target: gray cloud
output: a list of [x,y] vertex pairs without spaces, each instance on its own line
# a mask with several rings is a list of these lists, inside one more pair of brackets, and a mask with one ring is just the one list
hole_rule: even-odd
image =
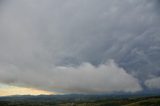
[[[0,67],[1,82],[10,83],[19,83],[29,86],[34,86],[40,88],[44,88],[41,86],[45,86],[49,87],[50,83],[48,83],[56,77],[53,72],[56,72],[58,66],[65,67],[67,71],[70,66],[72,70],[80,70],[78,69],[84,65],[81,64],[88,63],[95,70],[99,70],[100,66],[102,66],[111,59],[115,61],[118,66],[123,68],[122,72],[127,74],[124,76],[129,76],[130,82],[131,78],[135,82],[135,77],[142,83],[152,75],[159,75],[160,63],[160,38],[159,34],[160,24],[159,20],[160,18],[157,1],[141,0],[125,0],[121,1],[117,0],[104,0],[100,1],[96,0],[45,0],[18,0],[14,1],[5,1],[0,9],[0,51]],[[56,76],[66,75],[69,78],[69,70],[68,72],[63,71]],[[93,75],[100,77],[101,73],[93,70]],[[77,85],[73,89],[78,92],[83,92],[79,90],[81,87]],[[111,81],[115,79],[108,78],[110,87],[112,87]],[[112,92],[107,86],[106,89],[101,91]],[[79,84],[78,81],[77,76],[72,78],[74,80]],[[90,89],[81,85],[84,91]],[[94,86],[95,79],[93,82],[89,82],[95,87],[97,84],[96,82]],[[108,75],[117,77],[114,72]],[[127,87],[128,83],[123,91],[129,91]],[[116,89],[112,91],[122,91],[121,86],[120,89]],[[107,80],[102,74],[103,81]],[[65,83],[61,90],[65,89]],[[77,71],[73,71],[73,76]],[[84,78],[89,76],[88,73]],[[103,71],[107,75],[107,71]],[[131,89],[130,91],[137,91]],[[49,78],[53,76],[53,79]],[[100,83],[100,80],[96,81]],[[118,87],[120,85],[116,83]],[[61,82],[62,78],[59,79]],[[67,82],[68,80],[64,78]],[[106,87],[103,86],[102,89]]]
[[153,89],[160,89],[160,77],[154,77],[156,78],[149,79],[145,81],[145,84],[148,88]]

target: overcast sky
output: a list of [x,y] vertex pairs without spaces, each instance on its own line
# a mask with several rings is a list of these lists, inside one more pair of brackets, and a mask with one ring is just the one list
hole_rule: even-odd
[[64,93],[96,93],[135,92],[142,91],[145,89],[152,89],[150,90],[160,89],[160,11],[160,2],[157,0],[1,0],[0,3],[0,83],[2,83],[16,86],[29,87],[50,91]]

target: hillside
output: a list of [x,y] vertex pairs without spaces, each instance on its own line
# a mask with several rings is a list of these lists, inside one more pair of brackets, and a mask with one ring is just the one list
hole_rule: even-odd
[[21,96],[5,97],[1,97],[0,100],[0,106],[156,106],[160,105],[160,96],[145,97],[127,96],[113,96],[109,97],[108,95],[54,95],[46,96],[43,95],[39,96]]

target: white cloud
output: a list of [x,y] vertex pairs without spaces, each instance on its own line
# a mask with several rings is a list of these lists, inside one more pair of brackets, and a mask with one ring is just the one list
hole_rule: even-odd
[[[96,67],[92,65],[89,63],[84,63],[77,67],[69,67],[61,66],[53,67],[52,70],[47,70],[39,72],[29,71],[30,70],[25,70],[22,72],[21,70],[17,71],[16,69],[15,73],[13,69],[12,68],[10,72],[8,71],[10,70],[4,70],[6,71],[4,74],[3,71],[0,71],[0,80],[6,82],[4,83],[17,84],[22,84],[25,86],[31,86],[43,89],[45,89],[53,91],[55,90],[60,92],[71,93],[102,93],[123,92],[136,92],[142,90],[141,86],[136,78],[129,74],[122,68],[118,67],[113,61],[110,61],[105,64],[102,64]],[[13,73],[10,73],[12,70]],[[6,72],[9,72],[8,75]],[[3,76],[7,76],[7,78],[5,77]]]

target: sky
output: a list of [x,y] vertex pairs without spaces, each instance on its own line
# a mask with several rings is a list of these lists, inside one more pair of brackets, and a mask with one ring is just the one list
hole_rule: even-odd
[[102,93],[115,93],[119,92],[126,93],[133,93],[142,92],[146,90],[160,90],[160,8],[160,2],[157,0],[82,0],[1,0],[0,3],[0,96],[9,95],[34,94],[32,95],[41,94],[57,94],[64,93],[62,94],[75,93],[93,94]]
[[11,96],[16,95],[42,95],[40,94],[47,95],[53,95],[57,93],[46,91],[40,90],[32,88],[20,87],[9,85],[4,84],[0,84],[0,96],[9,96],[13,95]]

